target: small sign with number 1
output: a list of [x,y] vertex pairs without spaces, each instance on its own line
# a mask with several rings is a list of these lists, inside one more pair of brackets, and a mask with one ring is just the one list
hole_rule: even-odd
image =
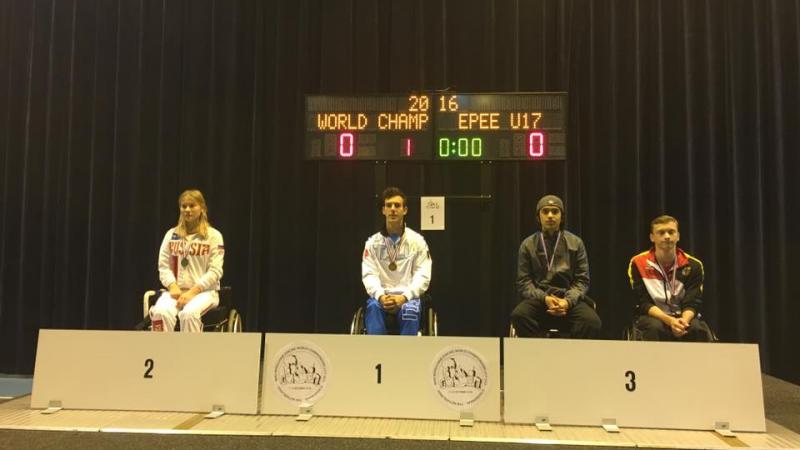
[[421,218],[420,222],[421,226],[421,230],[445,230],[445,197],[441,196],[437,197],[424,197],[420,197],[420,204]]

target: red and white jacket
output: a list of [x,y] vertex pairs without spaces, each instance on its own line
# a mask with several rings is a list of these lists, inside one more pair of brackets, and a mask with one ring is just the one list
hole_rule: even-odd
[[219,231],[209,226],[208,231],[208,236],[205,240],[198,234],[192,234],[183,238],[179,237],[174,228],[167,231],[161,244],[158,261],[159,275],[162,284],[166,289],[173,283],[177,283],[181,289],[187,290],[197,285],[204,291],[220,289],[220,280],[223,274],[224,250],[223,237]]
[[628,270],[628,274],[639,314],[646,315],[648,311],[654,304],[667,314],[679,314],[685,310],[692,310],[698,314],[702,304],[704,269],[701,261],[678,248],[676,252],[676,261],[669,268],[662,268],[656,260],[654,249],[638,254],[631,259]]

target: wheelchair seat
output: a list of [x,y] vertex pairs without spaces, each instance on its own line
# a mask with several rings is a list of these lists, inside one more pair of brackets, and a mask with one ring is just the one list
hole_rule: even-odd
[[[563,332],[556,328],[550,328],[544,337],[549,338],[570,338],[569,332]],[[509,324],[509,331],[508,336],[511,338],[517,338],[518,336],[515,328],[513,324]]]
[[[438,336],[438,322],[437,315],[432,305],[432,298],[427,294],[423,294],[420,299],[422,312],[420,319],[420,326],[417,335]],[[350,335],[366,334],[366,328],[364,318],[365,313],[363,305],[358,307],[353,316],[350,327]],[[388,334],[399,334],[399,328],[395,314],[385,314],[385,322]]]
[[[547,329],[547,331],[543,337],[548,338],[560,338],[567,339],[572,337],[569,331],[563,331],[558,328],[552,327]],[[580,301],[584,301],[596,311],[597,309],[597,305],[595,301],[589,297],[584,295]],[[509,325],[509,331],[508,335],[510,338],[514,338],[518,337],[516,330],[513,324],[511,322]]]
[[[202,318],[203,326],[203,331],[230,332],[237,333],[243,331],[243,320],[240,314],[232,305],[232,288],[228,286],[224,286],[218,291],[219,299],[219,304],[204,314]],[[142,302],[143,312],[143,319],[136,327],[137,330],[147,330],[151,329],[151,323],[149,311],[154,305],[164,290],[163,288],[158,290],[149,290],[144,293]],[[176,325],[176,331],[180,328],[179,320]]]
[[[638,311],[638,307],[634,309],[633,318],[628,326],[623,331],[622,339],[629,341],[643,341],[642,333],[636,326],[637,319],[639,318]],[[694,320],[701,320],[704,322],[705,326],[706,337],[705,342],[719,342],[719,338],[713,329],[707,321],[703,319],[702,314],[697,314]]]

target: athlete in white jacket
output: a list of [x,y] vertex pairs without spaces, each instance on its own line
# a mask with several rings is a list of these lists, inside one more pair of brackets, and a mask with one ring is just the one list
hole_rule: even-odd
[[432,263],[427,244],[422,236],[404,225],[404,218],[407,213],[406,196],[397,188],[390,187],[383,191],[384,205],[381,210],[386,219],[384,230],[369,237],[365,245],[362,261],[362,280],[369,298],[366,305],[365,324],[368,334],[386,334],[385,314],[396,314],[402,335],[416,335],[419,329],[420,309],[420,297],[428,288],[431,276]]
[[223,237],[219,231],[210,226],[207,216],[207,206],[200,190],[187,190],[179,196],[180,215],[177,226],[167,231],[161,244],[158,261],[159,275],[161,283],[167,290],[159,298],[150,311],[153,331],[173,331],[178,318],[181,323],[181,330],[187,332],[202,332],[202,315],[219,303],[218,292],[223,271],[224,251]]

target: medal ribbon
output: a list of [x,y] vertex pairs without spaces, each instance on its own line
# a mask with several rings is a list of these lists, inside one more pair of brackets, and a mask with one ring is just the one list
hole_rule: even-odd
[[182,238],[179,253],[181,256],[181,267],[185,268],[189,265],[188,256],[189,251],[188,249],[190,246],[189,238],[191,237],[193,239],[196,233],[192,233]]
[[672,267],[673,271],[671,280],[669,280],[669,276],[667,272],[658,260],[658,258],[655,258],[658,265],[661,270],[664,277],[665,294],[667,294],[667,286],[669,289],[669,295],[665,295],[667,303],[671,305],[671,299],[676,295],[675,288],[676,282],[675,284],[677,269],[677,252],[675,254]]
[[400,237],[400,238],[396,244],[392,241],[391,237],[384,237],[385,241],[387,250],[387,256],[389,257],[390,263],[396,265],[395,261],[396,261],[400,246],[401,246],[404,238],[404,235]]
[[557,247],[559,243],[561,235],[561,233],[559,230],[557,237],[557,239],[553,248],[553,253],[548,259],[548,254],[545,241],[543,235],[544,233],[540,234],[540,238],[541,242],[545,255],[545,259],[547,266],[548,273],[550,272],[552,267]]

